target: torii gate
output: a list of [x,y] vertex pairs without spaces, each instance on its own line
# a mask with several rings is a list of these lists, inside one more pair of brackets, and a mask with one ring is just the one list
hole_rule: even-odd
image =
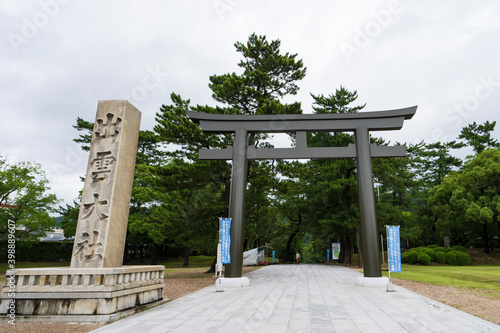
[[[400,130],[405,120],[412,118],[416,111],[417,106],[407,108],[385,111],[335,114],[259,115],[235,115],[213,114],[188,111],[189,118],[200,125],[203,132],[234,133],[234,146],[229,146],[225,149],[200,149],[198,159],[233,160],[229,210],[229,216],[232,220],[231,227],[231,264],[226,266],[225,278],[234,279],[228,286],[241,286],[246,284],[242,279],[242,273],[244,233],[244,217],[247,176],[247,160],[270,159],[311,159],[356,158],[357,170],[361,236],[362,242],[361,247],[364,260],[364,278],[357,282],[358,285],[375,286],[386,286],[386,278],[382,278],[378,242],[374,191],[371,158],[384,157],[406,157],[406,150],[404,146],[379,146],[370,143],[369,131]],[[296,132],[296,148],[271,148],[261,149],[248,145],[248,133],[289,133]],[[355,142],[347,147],[329,147],[311,148],[307,147],[306,136],[307,132],[354,132]]]

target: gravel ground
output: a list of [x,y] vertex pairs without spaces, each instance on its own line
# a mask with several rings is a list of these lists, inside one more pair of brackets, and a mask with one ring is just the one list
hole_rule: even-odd
[[500,299],[494,299],[484,291],[477,291],[467,290],[455,287],[445,286],[437,286],[410,281],[391,278],[392,283],[403,287],[419,294],[456,308],[460,310],[500,325]]
[[[422,295],[449,305],[476,316],[500,325],[500,300],[491,298],[484,292],[464,291],[463,289],[444,286],[435,286],[422,283],[396,279],[390,279],[394,284],[398,285]],[[18,323],[14,326],[7,323],[0,323],[0,332],[45,333],[43,332],[58,333],[63,332],[80,333],[89,332],[97,328],[104,326],[104,324],[72,323]],[[163,294],[164,298],[176,299],[198,290],[214,284],[216,278],[209,275],[199,277],[200,274],[185,274],[181,277],[166,279],[166,283]],[[251,268],[244,267],[244,273],[257,268],[249,267]]]

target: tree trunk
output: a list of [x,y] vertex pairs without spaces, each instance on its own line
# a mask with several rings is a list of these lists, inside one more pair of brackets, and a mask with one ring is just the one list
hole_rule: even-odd
[[350,238],[344,235],[341,239],[340,242],[341,246],[341,250],[339,256],[339,262],[343,263],[344,264],[351,264],[351,253],[350,248],[351,250]]
[[[334,257],[332,246],[333,239],[330,237],[328,238],[327,249],[327,254],[329,249],[331,253],[331,260],[330,260],[327,255],[327,260],[332,261],[333,261],[333,255]],[[341,262],[342,262],[342,252],[341,254],[340,252],[338,261]],[[342,247],[342,239],[341,241],[341,249]]]
[[143,263],[144,261],[144,243],[141,242],[139,245],[139,251],[140,263]]
[[154,244],[154,246],[151,261],[151,265],[156,265],[158,264],[158,260],[159,246],[158,244]]
[[291,245],[296,234],[294,231],[289,237],[287,243],[285,251],[283,258],[283,262],[289,262],[289,258],[288,258],[290,253],[291,247]]
[[489,240],[487,228],[487,224],[485,222],[483,225],[483,233],[482,231],[483,237],[483,248],[484,246],[483,252],[487,254],[489,254],[490,253]]
[[189,251],[189,246],[186,245],[184,248],[184,260],[182,266],[183,267],[189,267],[189,255],[190,249]]
[[215,274],[216,272],[216,266],[217,260],[217,256],[216,256],[213,261],[209,269],[210,270],[208,270],[203,273],[211,273]]
[[363,266],[363,258],[361,244],[359,231],[356,231],[356,237],[358,253],[358,267],[362,268]]
[[294,238],[297,234],[299,230],[302,219],[300,213],[299,215],[299,219],[297,225],[295,229],[289,237],[287,243],[285,251],[283,258],[283,262],[290,262],[288,258],[290,253],[292,243]]

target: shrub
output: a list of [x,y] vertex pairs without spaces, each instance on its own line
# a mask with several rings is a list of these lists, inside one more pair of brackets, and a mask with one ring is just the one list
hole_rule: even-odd
[[431,249],[434,249],[440,246],[436,244],[432,244],[434,245],[428,245],[427,247]]
[[415,264],[417,262],[417,258],[418,254],[417,251],[412,251],[414,250],[407,252],[407,263],[410,264]]
[[452,250],[460,252],[467,253],[467,250],[462,246],[455,246],[451,247],[451,251]]
[[430,258],[431,261],[435,261],[435,252],[434,250],[430,248],[425,248],[427,249],[424,249],[423,253],[427,254]]
[[465,266],[470,265],[471,261],[471,258],[469,254],[468,253],[458,252],[457,250],[456,255],[457,261],[457,265],[461,266]]
[[450,265],[457,265],[457,257],[456,255],[457,251],[453,251],[453,250],[446,253],[446,263]]
[[436,262],[442,264],[446,263],[446,255],[444,251],[439,251],[435,253]]
[[439,252],[447,253],[446,252],[446,251],[444,247],[435,247],[437,248],[433,248],[434,252],[437,254]]
[[417,247],[413,248],[409,251],[414,251],[418,253],[419,253],[426,249],[425,247]]
[[429,265],[431,261],[431,257],[427,254],[422,252],[418,254],[417,259],[418,262],[424,265]]

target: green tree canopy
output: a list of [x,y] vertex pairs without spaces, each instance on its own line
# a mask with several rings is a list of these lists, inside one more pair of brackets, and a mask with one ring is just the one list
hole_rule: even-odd
[[491,137],[491,132],[493,131],[496,124],[496,121],[491,122],[487,121],[483,124],[478,125],[474,122],[463,128],[457,139],[463,139],[469,146],[473,147],[474,152],[477,154],[481,153],[485,149],[489,147],[499,147],[500,143],[496,140]]
[[244,57],[237,65],[245,70],[241,75],[235,73],[211,76],[209,86],[213,92],[213,99],[226,105],[232,110],[227,113],[260,114],[268,114],[301,113],[300,103],[284,104],[280,102],[283,97],[290,95],[296,95],[299,89],[297,82],[305,77],[306,69],[303,65],[302,60],[297,60],[297,54],[281,53],[280,48],[281,44],[280,40],[267,41],[266,36],[259,36],[254,33],[248,38],[246,45],[240,42],[235,43],[235,49]]
[[[53,212],[58,201],[55,195],[48,193],[50,189],[45,174],[39,164],[31,162],[21,162],[14,164],[8,164],[6,159],[0,156],[0,234],[4,234],[7,232],[8,220],[14,221],[17,227],[16,236],[26,238],[33,238],[44,236],[46,231],[54,224],[54,220],[50,217],[49,213]],[[24,231],[19,227],[25,227]]]
[[443,183],[429,190],[429,204],[433,212],[438,218],[439,230],[443,233],[448,232],[465,234],[470,241],[477,237],[481,237],[483,241],[484,252],[489,254],[491,237],[500,237],[500,149],[488,148],[474,158],[466,162],[462,170],[454,173],[445,178]]
[[422,142],[422,148],[415,151],[414,165],[420,164],[418,167],[420,177],[423,181],[423,187],[430,188],[441,183],[446,175],[450,173],[451,171],[456,170],[463,164],[461,159],[450,154],[450,149],[459,149],[464,145],[455,141],[451,141],[449,142],[439,142],[426,144]]

